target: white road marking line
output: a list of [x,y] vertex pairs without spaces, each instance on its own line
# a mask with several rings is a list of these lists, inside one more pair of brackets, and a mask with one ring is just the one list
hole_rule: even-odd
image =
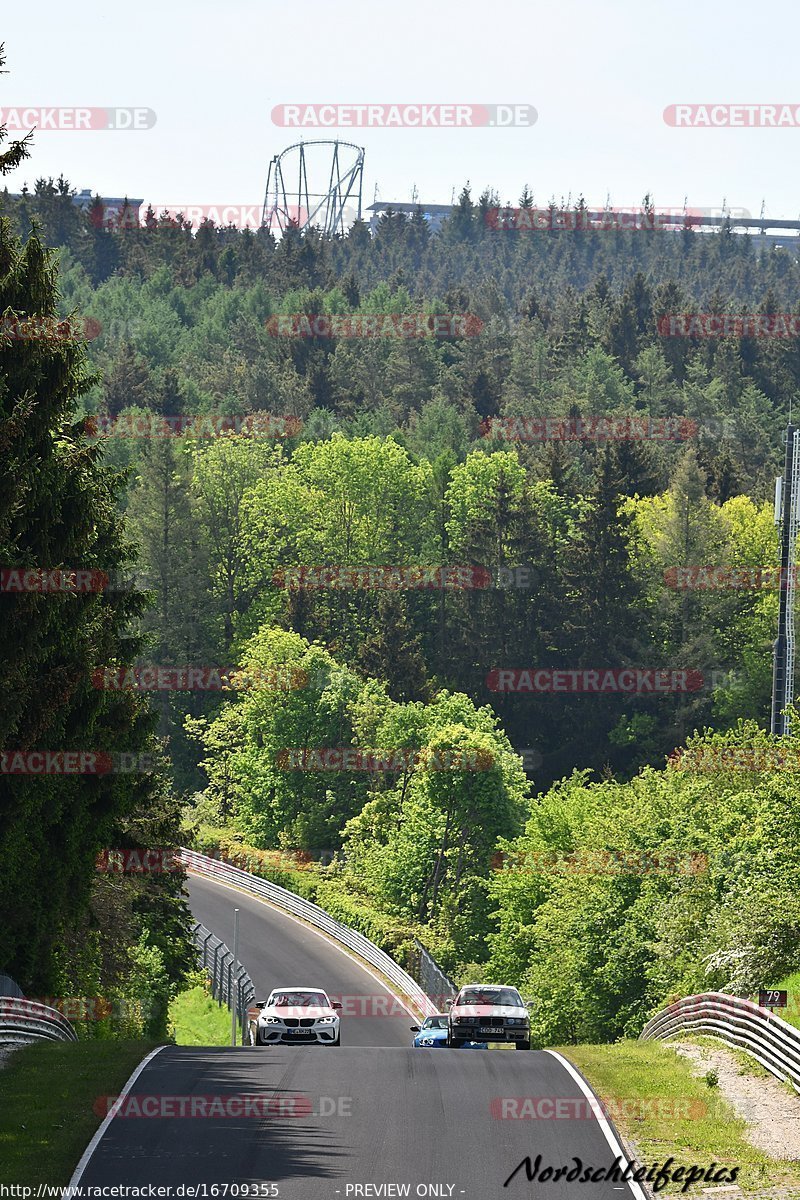
[[[625,1153],[618,1143],[612,1128],[602,1111],[600,1102],[588,1086],[586,1082],[569,1061],[556,1051],[550,1050],[544,1050],[558,1061],[577,1083],[586,1098],[594,1103],[598,1107],[591,1109],[614,1155],[621,1157],[623,1161],[628,1161]],[[647,1200],[646,1195],[638,1183],[632,1180],[626,1182],[636,1200]]]
[[[113,1110],[108,1113],[95,1133],[83,1154],[67,1186],[71,1188],[78,1184],[93,1153],[111,1122],[116,1114]],[[163,1045],[157,1047],[144,1058],[135,1069],[124,1086],[118,1098],[120,1100],[126,1097],[142,1072],[152,1059],[167,1046]]]

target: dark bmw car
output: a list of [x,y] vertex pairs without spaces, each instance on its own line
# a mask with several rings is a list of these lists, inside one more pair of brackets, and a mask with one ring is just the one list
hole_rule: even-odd
[[484,1040],[488,1042],[506,1042],[515,1044],[516,1048],[522,1050],[530,1050],[530,1018],[528,1010],[517,989],[512,987],[491,985],[469,985],[462,988],[452,1003],[448,1016],[447,1045],[453,1047],[463,1046],[467,1040]]

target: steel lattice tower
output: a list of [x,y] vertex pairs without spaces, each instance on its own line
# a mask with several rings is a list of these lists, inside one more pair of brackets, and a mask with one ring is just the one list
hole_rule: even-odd
[[787,430],[786,451],[784,473],[776,488],[776,521],[781,526],[781,562],[778,636],[774,644],[774,658],[771,727],[772,733],[786,737],[791,733],[789,716],[785,711],[794,701],[795,653],[794,609],[796,586],[796,553],[798,533],[800,529],[800,429],[790,424]]
[[[353,220],[361,220],[364,153],[363,147],[337,140],[301,142],[288,147],[270,161],[261,225],[284,232],[292,225],[302,231],[314,226],[325,236],[344,235]],[[296,187],[286,183],[296,178]]]

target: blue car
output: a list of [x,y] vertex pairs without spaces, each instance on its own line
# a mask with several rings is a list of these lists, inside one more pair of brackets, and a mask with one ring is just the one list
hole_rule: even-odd
[[[409,1028],[415,1034],[412,1045],[417,1048],[447,1048],[447,1014],[436,1014],[425,1018],[421,1026],[414,1025]],[[461,1048],[488,1049],[488,1043],[477,1041],[464,1041]]]

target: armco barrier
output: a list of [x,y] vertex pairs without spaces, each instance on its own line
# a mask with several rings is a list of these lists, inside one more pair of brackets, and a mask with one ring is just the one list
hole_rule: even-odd
[[647,1022],[640,1036],[640,1040],[667,1039],[689,1032],[717,1038],[733,1048],[746,1051],[780,1080],[790,1082],[800,1093],[800,1031],[769,1011],[745,999],[718,992],[712,992],[689,997],[674,1003]]
[[238,1023],[241,1027],[243,1042],[246,1034],[247,1012],[256,999],[256,991],[248,972],[240,961],[234,977],[234,957],[230,948],[199,922],[193,925],[193,937],[199,951],[200,961],[209,978],[213,997],[220,1003],[232,1010],[236,1007]]
[[60,1012],[38,1002],[14,997],[1,997],[0,1002],[0,1045],[21,1045],[40,1040],[63,1041],[78,1041],[77,1036],[72,1025]]
[[224,862],[184,848],[181,852],[182,862],[187,869],[201,876],[230,884],[271,904],[307,922],[345,947],[379,972],[391,983],[400,997],[420,1014],[426,1016],[438,1011],[437,1006],[410,975],[387,954],[358,932],[338,921],[318,906],[277,885]]
[[426,947],[415,936],[414,943],[413,968],[415,973],[415,977],[425,994],[439,1005],[440,1011],[444,1006],[447,1000],[454,998],[458,990],[454,983],[441,969]]

